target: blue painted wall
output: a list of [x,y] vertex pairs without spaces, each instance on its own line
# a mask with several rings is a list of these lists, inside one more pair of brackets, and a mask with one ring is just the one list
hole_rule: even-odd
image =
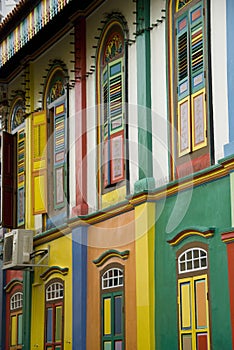
[[77,227],[72,232],[72,250],[73,258],[72,262],[73,280],[73,317],[72,315],[73,323],[73,345],[72,349],[75,350],[79,349],[86,350],[86,316],[87,294],[87,227]]

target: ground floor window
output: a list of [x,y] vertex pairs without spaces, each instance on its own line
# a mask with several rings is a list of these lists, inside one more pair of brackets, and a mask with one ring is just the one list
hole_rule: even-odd
[[104,272],[102,276],[102,296],[101,303],[102,335],[102,350],[124,350],[124,310],[123,289],[124,283],[123,270],[119,268],[111,268]]
[[46,289],[46,320],[45,343],[45,350],[63,350],[63,306],[64,290],[63,283],[57,281],[48,285]]
[[209,312],[208,297],[208,276],[207,272],[208,268],[208,258],[206,250],[203,249],[197,248],[189,248],[180,255],[178,259],[178,306],[179,328],[179,338],[180,350],[210,350]]
[[22,323],[23,325],[22,319],[23,315],[22,314],[23,292],[15,292],[17,293],[13,294],[10,300],[10,349],[19,350],[21,350],[23,341],[22,336],[23,338],[23,334]]

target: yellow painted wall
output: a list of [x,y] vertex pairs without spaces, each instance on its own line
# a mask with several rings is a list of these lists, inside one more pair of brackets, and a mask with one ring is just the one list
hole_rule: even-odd
[[154,269],[154,262],[155,218],[155,203],[145,203],[135,207],[135,225],[136,243],[135,241],[136,249],[136,299],[137,307],[136,305],[137,313],[137,350],[150,350],[155,349],[155,302],[154,297],[155,293],[154,276],[155,278]]
[[47,268],[35,267],[34,283],[32,287],[32,315],[31,338],[31,349],[44,349],[44,340],[45,296],[45,285],[50,279],[59,278],[64,280],[64,346],[63,350],[68,350],[72,349],[72,242],[71,235],[67,235],[54,240],[46,244],[37,247],[37,250],[49,247],[49,266],[58,266],[62,268],[68,267],[69,269],[68,274],[64,276],[58,273],[51,274],[45,282],[40,278],[40,274],[47,270]]

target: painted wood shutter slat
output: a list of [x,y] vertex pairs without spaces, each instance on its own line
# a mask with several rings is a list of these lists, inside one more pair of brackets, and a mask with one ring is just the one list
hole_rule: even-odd
[[122,59],[114,61],[112,64],[109,65],[109,108],[110,130],[110,134],[112,134],[118,132],[118,131],[123,129],[123,87],[122,64]]
[[66,111],[65,103],[60,103],[55,106],[54,125],[54,209],[64,208],[67,195],[67,165],[66,161],[67,139],[66,133],[67,128]]
[[189,80],[190,76],[189,71],[189,47],[188,42],[189,38],[188,33],[188,18],[187,14],[185,14],[178,18],[176,26],[177,34],[177,58],[178,56],[177,63],[177,80],[178,100],[180,101],[185,97],[189,95],[190,91]]
[[45,111],[33,113],[32,122],[32,183],[33,205],[33,214],[39,214],[47,212],[47,169],[46,171],[47,163],[47,148],[46,150],[47,142],[46,115]]
[[122,59],[120,59],[115,61],[109,65],[109,74],[110,78],[109,83],[109,95],[110,125],[110,162],[111,184],[114,184],[124,179],[124,139],[123,106],[123,96],[124,92],[123,85],[123,72]]
[[102,125],[103,131],[103,139],[102,144],[103,152],[102,156],[103,158],[102,162],[103,176],[103,187],[105,188],[110,185],[110,146],[109,137],[110,133],[109,122],[109,88],[108,71],[107,67],[106,67],[103,72],[103,87],[102,85],[103,93],[103,127]]
[[124,98],[123,79],[123,67],[122,58],[121,58],[108,64],[108,65],[103,72],[103,81],[102,85],[103,91],[103,104],[104,102],[103,111],[103,140],[104,138],[103,147],[103,184],[104,188],[123,180],[124,178],[124,141],[123,102]]
[[15,228],[16,222],[15,208],[16,202],[15,180],[16,178],[16,161],[15,157],[16,153],[16,147],[15,136],[10,134],[6,132],[2,132],[2,189],[1,187],[2,193],[2,226],[8,228]]

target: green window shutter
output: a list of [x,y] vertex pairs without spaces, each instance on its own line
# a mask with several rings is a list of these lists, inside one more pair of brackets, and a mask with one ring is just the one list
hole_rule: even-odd
[[187,12],[178,18],[176,23],[177,41],[176,45],[177,49],[177,85],[178,101],[182,100],[182,99],[190,94],[190,88],[189,81],[190,77],[189,70],[189,32],[189,28],[188,17]]
[[66,155],[67,149],[67,132],[66,107],[64,102],[55,106],[54,123],[54,209],[64,208],[67,195],[67,164],[66,159],[67,153]]
[[123,129],[123,97],[124,89],[123,89],[122,58],[109,64],[109,108],[110,130],[110,134],[115,133]]
[[17,337],[18,341],[18,345],[22,345],[23,343],[23,316],[22,314],[18,314],[18,333]]
[[123,59],[121,58],[108,64],[103,71],[102,78],[103,108],[103,150],[102,154],[103,158],[103,187],[105,188],[118,182],[124,180],[124,120],[123,107],[124,95],[123,72]]
[[103,183],[103,187],[105,188],[110,185],[110,144],[109,139],[110,131],[109,126],[110,128],[109,117],[109,86],[108,71],[107,67],[103,70],[102,79],[103,79],[102,83],[103,103],[103,118],[102,123],[103,121],[102,130],[103,130],[102,135],[103,139],[102,140],[102,151],[103,149],[102,155]]
[[33,208],[33,213],[36,214],[44,213],[48,210],[46,209],[47,203],[47,175],[46,171],[47,161],[47,152],[46,148],[47,138],[46,119],[46,115],[45,111],[41,111],[43,112],[34,113],[32,119],[32,186]]
[[204,21],[202,1],[195,6],[191,9],[189,13],[190,21],[190,41],[191,63],[191,80],[192,94],[204,87]]

